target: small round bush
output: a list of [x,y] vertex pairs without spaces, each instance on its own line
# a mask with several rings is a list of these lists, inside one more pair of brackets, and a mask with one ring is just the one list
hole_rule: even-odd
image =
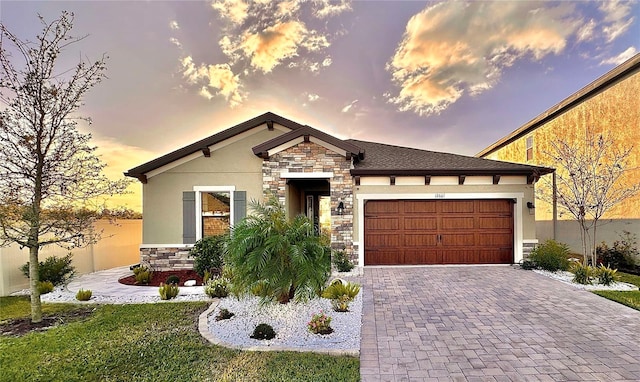
[[[50,281],[54,286],[66,283],[69,279],[75,275],[75,267],[71,266],[73,256],[70,252],[68,255],[60,258],[55,256],[48,257],[43,261],[39,262],[38,270],[39,280],[44,281]],[[29,272],[29,261],[20,268],[23,274],[28,278],[30,277]]]
[[91,299],[92,295],[92,291],[90,290],[85,290],[81,289],[77,292],[76,297],[76,299],[80,301],[87,301]]
[[548,240],[537,246],[530,254],[529,259],[534,263],[536,267],[552,272],[555,272],[560,270],[565,271],[569,268],[569,262],[568,257],[569,253],[569,249],[567,245],[553,240]]
[[179,276],[175,275],[172,275],[168,276],[165,283],[168,284],[179,284],[180,280]]
[[205,293],[210,297],[215,298],[222,298],[227,297],[229,293],[228,286],[228,280],[221,277],[217,277],[212,279],[208,280],[204,288]]
[[196,242],[190,252],[190,256],[194,256],[194,270],[203,278],[206,271],[212,274],[218,274],[223,265],[223,260],[224,246],[229,237],[228,233],[220,235],[206,237]]
[[343,251],[334,251],[332,255],[332,261],[338,272],[349,272],[354,268],[354,264],[350,260],[347,254]]
[[53,291],[54,287],[53,283],[50,281],[39,281],[37,284],[37,289],[41,295],[49,293]]
[[276,334],[274,330],[270,325],[264,323],[260,323],[262,324],[257,325],[253,332],[253,334],[249,337],[254,339],[263,340],[269,340],[275,338]]

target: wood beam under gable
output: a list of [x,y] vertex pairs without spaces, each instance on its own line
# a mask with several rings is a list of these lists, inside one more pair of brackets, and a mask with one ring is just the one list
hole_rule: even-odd
[[309,134],[305,134],[303,138],[304,138],[304,143],[309,143],[310,141],[310,136]]
[[391,176],[389,177],[390,179],[390,185],[393,185],[391,186],[395,185],[396,181],[396,177],[395,176]]
[[267,120],[266,122],[268,130],[268,131],[272,131],[274,130],[273,121],[271,120]]
[[499,184],[499,183],[501,176],[499,175],[493,175],[493,184],[495,185]]
[[146,184],[147,184],[147,176],[144,174],[137,174],[136,177],[141,183]]
[[205,157],[211,157],[211,152],[209,148],[210,147],[205,147],[201,149],[202,152]]
[[458,176],[459,180],[458,178],[458,183],[459,185],[463,185],[465,181],[466,177],[466,175],[460,175]]
[[425,175],[424,178],[425,185],[430,185],[431,180],[431,176],[429,175]]
[[360,186],[361,181],[361,177],[359,176],[354,176],[355,185],[358,186]]

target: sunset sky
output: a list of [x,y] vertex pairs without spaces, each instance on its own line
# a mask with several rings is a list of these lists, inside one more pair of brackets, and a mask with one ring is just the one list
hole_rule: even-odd
[[[511,1],[488,2],[308,1],[254,2],[228,1],[45,1],[0,1],[0,21],[20,38],[33,40],[42,29],[37,13],[50,22],[64,10],[75,13],[74,36],[89,35],[81,42],[70,47],[60,66],[60,73],[74,66],[82,56],[95,59],[107,54],[107,79],[89,93],[80,114],[93,118],[93,125],[81,129],[91,132],[112,177],[118,177],[128,169],[265,112],[270,111],[337,136],[468,155],[473,155],[640,51],[640,2],[594,1],[531,2]],[[141,185],[134,184],[131,195],[113,201],[137,210],[141,209]]]

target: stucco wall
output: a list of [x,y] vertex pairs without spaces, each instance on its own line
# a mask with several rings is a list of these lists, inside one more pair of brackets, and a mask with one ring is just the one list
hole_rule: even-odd
[[[552,152],[551,141],[560,140],[577,145],[584,141],[585,129],[589,126],[595,134],[611,135],[618,147],[633,147],[628,159],[629,163],[625,174],[620,181],[621,187],[640,182],[640,96],[640,71],[626,78],[542,125],[532,132],[485,156],[486,158],[559,168],[558,164],[551,159],[548,153]],[[604,240],[610,243],[615,240],[622,229],[640,234],[640,193],[611,208],[603,217],[603,223],[598,232],[598,241]],[[538,230],[542,240],[552,238],[553,234],[550,223],[552,219],[552,205],[541,200],[536,200],[536,219],[541,222]],[[578,233],[573,224],[558,224],[558,240],[568,243],[574,251],[581,252],[581,246],[576,244],[575,238]],[[525,145],[527,136],[533,136],[533,160],[527,162]],[[571,221],[573,217],[559,208],[559,220]],[[551,183],[551,174],[542,178],[540,185]]]
[[[552,152],[551,142],[559,140],[577,145],[584,141],[586,127],[592,128],[595,134],[610,134],[618,147],[633,147],[629,159],[628,171],[621,180],[622,187],[627,184],[640,182],[640,96],[640,71],[566,111],[533,131],[484,157],[492,159],[546,166],[557,168],[558,164],[551,159],[548,153]],[[603,217],[607,219],[640,219],[640,193],[614,207]],[[551,206],[539,200],[536,215],[539,220],[551,220]],[[526,161],[526,140],[527,136],[533,136],[533,160]],[[546,175],[544,181],[551,181],[551,175]],[[567,215],[562,215],[560,219],[573,219]]]
[[[141,242],[142,220],[118,220],[116,225],[111,224],[107,221],[100,220],[96,222],[96,229],[103,230],[103,239],[93,245],[71,251],[73,255],[72,264],[79,275],[116,267],[139,263],[139,246]],[[19,269],[24,264],[29,261],[29,253],[27,248],[21,249],[16,244],[6,247],[0,247],[0,296],[4,296],[16,291],[29,288],[29,282]],[[49,256],[63,257],[67,255],[69,251],[54,245],[49,245],[40,250],[39,258],[41,262]]]
[[192,191],[194,186],[235,186],[237,191],[247,191],[247,201],[254,199],[262,200],[262,160],[254,155],[251,148],[259,144],[278,136],[284,133],[277,129],[269,132],[265,124],[244,134],[241,139],[218,149],[212,148],[210,157],[200,156],[192,160],[165,171],[157,175],[149,177],[147,184],[143,184],[143,211],[144,219],[143,244],[182,244],[182,191]]

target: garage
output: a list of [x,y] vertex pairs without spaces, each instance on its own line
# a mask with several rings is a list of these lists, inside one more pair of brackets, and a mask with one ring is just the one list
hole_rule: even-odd
[[364,233],[365,237],[364,259],[366,265],[461,264],[508,264],[514,261],[514,234],[513,199],[446,200],[368,200],[365,205]]

